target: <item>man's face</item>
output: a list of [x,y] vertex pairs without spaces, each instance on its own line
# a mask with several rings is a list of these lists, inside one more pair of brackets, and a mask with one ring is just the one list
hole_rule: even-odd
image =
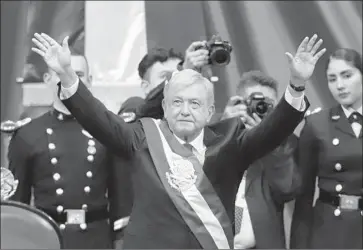
[[240,94],[245,101],[251,94],[255,92],[259,92],[263,94],[264,96],[265,97],[271,99],[273,102],[274,107],[277,103],[277,94],[274,89],[271,88],[266,86],[262,86],[256,83],[256,85],[247,86],[245,89],[244,93],[240,93]]
[[[71,65],[74,70],[84,84],[89,88],[91,87],[91,78],[89,74],[89,69],[86,60],[83,56],[75,55],[71,57]],[[48,71],[48,72],[44,74],[43,79],[46,84],[50,84],[55,90],[57,90],[57,86],[56,85],[60,80],[59,78],[55,72],[51,70]]]
[[141,85],[144,91],[145,95],[146,95],[152,90],[162,83],[162,82],[166,80],[167,76],[171,73],[177,70],[177,65],[182,61],[179,59],[175,58],[171,58],[164,62],[163,63],[159,62],[154,63],[147,71],[142,81],[142,85]]
[[187,138],[194,138],[197,136],[210,120],[214,112],[214,106],[209,99],[207,89],[204,83],[196,83],[186,86],[171,86],[164,100],[163,101],[164,115],[168,123],[170,128],[176,136],[188,142]]

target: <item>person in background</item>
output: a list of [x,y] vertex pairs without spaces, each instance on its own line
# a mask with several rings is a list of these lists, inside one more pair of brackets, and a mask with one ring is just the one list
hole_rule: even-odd
[[[117,114],[123,118],[125,122],[132,123],[137,121],[143,117],[149,117],[157,119],[161,119],[164,114],[161,104],[164,96],[163,91],[166,81],[169,80],[173,72],[186,68],[198,70],[208,63],[208,51],[204,49],[195,50],[196,47],[204,44],[204,41],[198,41],[191,44],[185,53],[186,57],[185,61],[181,53],[175,53],[173,49],[155,48],[145,55],[139,64],[138,69],[139,75],[142,82],[141,86],[146,97],[145,99],[138,97],[131,97],[124,102]],[[110,200],[111,221],[114,226],[115,234],[115,245],[118,249],[122,248],[123,236],[124,230],[128,223],[132,207],[133,201],[131,178],[132,163],[126,159],[115,156],[113,167],[113,175],[115,180],[111,184],[116,186],[112,189],[115,193],[110,197],[115,197]],[[121,177],[124,181],[119,181]]]
[[[102,144],[85,130],[76,120],[60,100],[57,91],[58,76],[53,70],[46,68],[43,75],[44,82],[52,88],[54,96],[53,109],[34,119],[25,119],[23,124],[14,128],[8,151],[9,168],[19,182],[18,189],[11,199],[28,204],[33,193],[35,207],[45,212],[57,222],[61,230],[65,248],[72,249],[81,249],[90,248],[107,249],[112,248],[111,233],[109,222],[108,196],[111,155]],[[89,71],[89,67],[85,57],[74,52],[71,57],[72,67],[89,89],[92,81]]]
[[[297,137],[293,134],[282,145],[269,154],[253,163],[253,166],[248,169],[243,175],[236,198],[235,219],[235,229],[236,233],[234,241],[234,249],[246,249],[250,248],[265,249],[269,248],[280,249],[285,249],[286,247],[283,216],[284,204],[294,198],[298,190],[300,183],[298,172],[294,157],[294,150],[297,144]],[[278,102],[278,82],[271,77],[259,71],[249,71],[242,75],[237,88],[237,95],[230,98],[224,111],[222,119],[228,119],[234,117],[240,117],[249,129],[254,127],[261,122],[261,121]],[[267,109],[258,110],[255,114],[247,110],[261,101],[271,106]],[[256,93],[260,94],[263,99],[249,105],[245,102]]]
[[[332,107],[310,115],[306,117],[306,121],[300,136],[299,145],[299,158],[298,162],[302,177],[302,189],[296,200],[291,229],[291,248],[320,249],[330,248],[339,249],[362,249],[362,221],[363,217],[362,160],[362,56],[354,50],[342,48],[335,51],[330,55],[326,69],[326,74],[329,90],[338,104]],[[314,195],[316,187],[316,179],[320,194],[314,204]]]

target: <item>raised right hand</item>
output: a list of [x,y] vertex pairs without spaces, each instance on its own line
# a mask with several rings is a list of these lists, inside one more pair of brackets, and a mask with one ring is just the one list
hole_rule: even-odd
[[69,49],[68,42],[69,36],[65,37],[62,43],[62,46],[58,43],[51,37],[44,33],[39,34],[35,33],[33,39],[32,37],[32,41],[37,47],[32,47],[32,51],[33,51],[43,57],[44,60],[48,66],[50,68],[58,74],[62,74],[66,72],[71,66],[71,53]]

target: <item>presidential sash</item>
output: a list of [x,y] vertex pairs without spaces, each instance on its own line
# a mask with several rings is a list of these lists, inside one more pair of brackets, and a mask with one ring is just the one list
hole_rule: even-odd
[[201,164],[198,160],[196,156],[182,145],[180,143],[171,132],[165,120],[156,120],[149,118],[142,118],[141,120],[152,159],[158,174],[166,191],[184,220],[196,237],[203,248],[208,249],[229,249],[233,248],[233,237],[232,226],[229,218],[222,203],[204,172]]

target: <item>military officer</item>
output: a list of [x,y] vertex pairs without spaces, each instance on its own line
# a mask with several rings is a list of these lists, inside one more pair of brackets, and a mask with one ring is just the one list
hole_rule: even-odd
[[[320,249],[334,248],[339,249],[362,249],[363,190],[362,183],[362,56],[352,49],[338,49],[329,58],[326,72],[329,89],[339,105],[325,110],[317,110],[306,117],[305,125],[300,135],[298,163],[302,174],[302,192],[296,199],[291,231],[291,248]],[[317,178],[318,198],[314,202],[314,196]]]
[[[39,117],[20,123],[14,123],[18,126],[13,126],[13,134],[10,142],[8,155],[9,161],[9,168],[19,182],[17,191],[11,199],[29,204],[32,192],[34,196],[34,206],[46,213],[56,221],[61,229],[65,248],[75,249],[94,248],[102,249],[112,248],[111,229],[109,223],[108,196],[111,154],[95,139],[73,118],[57,96],[57,84],[59,80],[55,73],[49,69],[43,75],[44,82],[51,85],[54,90],[54,101],[52,109]],[[89,87],[91,83],[87,61],[84,56],[73,54],[72,59],[72,66],[76,68],[77,73]]]

